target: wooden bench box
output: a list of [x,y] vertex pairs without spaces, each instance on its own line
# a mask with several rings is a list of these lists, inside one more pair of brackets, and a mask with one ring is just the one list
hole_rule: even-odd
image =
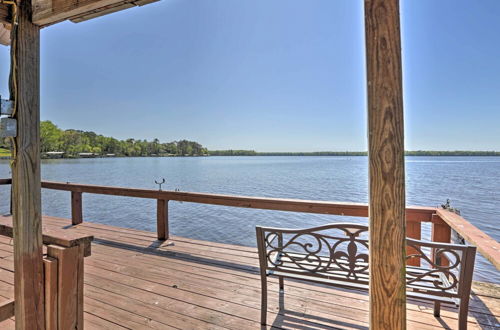
[[[368,226],[345,223],[343,224],[333,224],[307,229],[288,229],[256,227],[257,243],[259,254],[262,290],[261,309],[261,323],[266,325],[267,301],[267,276],[275,276],[279,278],[280,290],[284,290],[284,278],[310,281],[344,288],[368,291],[369,283]],[[434,315],[439,316],[441,303],[459,305],[459,329],[466,329],[469,298],[470,294],[476,249],[474,246],[427,242],[407,238],[407,245],[411,253],[407,256],[407,260],[418,260],[418,266],[406,266],[406,274],[407,296],[427,300],[434,301]]]

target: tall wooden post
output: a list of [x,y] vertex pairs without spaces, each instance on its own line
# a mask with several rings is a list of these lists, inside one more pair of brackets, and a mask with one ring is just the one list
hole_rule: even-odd
[[370,200],[369,214],[370,218],[370,329],[406,329],[405,259],[405,184],[404,161],[404,141],[402,79],[400,33],[399,12],[399,0],[365,0],[365,28],[368,90],[368,120]]
[[31,0],[18,0],[18,25],[13,27],[11,53],[12,61],[10,86],[12,96],[17,95],[16,99],[17,105],[14,116],[17,120],[17,136],[15,140],[15,151],[12,170],[14,235],[15,305],[15,317],[16,329],[44,329],[44,286],[42,252],[41,207],[40,152],[39,134],[40,118],[39,91],[39,61],[40,57],[39,40],[39,28],[31,23]]

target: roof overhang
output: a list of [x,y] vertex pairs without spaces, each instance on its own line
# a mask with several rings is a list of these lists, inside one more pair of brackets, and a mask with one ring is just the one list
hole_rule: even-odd
[[8,46],[9,44],[10,46],[10,34],[11,32],[9,27],[8,26],[1,23],[0,24],[0,44]]
[[0,4],[0,44],[5,45],[10,45],[10,13],[9,6],[5,4],[1,3]]
[[[160,0],[32,0],[33,9],[32,20],[34,24],[43,27],[67,20],[77,23],[133,7],[140,6],[159,1]],[[10,45],[10,28],[12,19],[10,5],[4,3],[0,3],[0,44],[5,45]]]
[[142,6],[160,0],[32,0],[33,8],[33,13],[32,20],[34,24],[41,26],[45,26],[57,23],[62,21],[69,20],[76,23],[137,6]]

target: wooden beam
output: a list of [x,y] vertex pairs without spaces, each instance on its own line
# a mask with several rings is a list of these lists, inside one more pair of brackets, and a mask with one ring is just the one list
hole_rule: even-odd
[[12,65],[11,70],[11,97],[15,96],[17,107],[14,117],[17,121],[17,136],[15,140],[15,152],[12,164],[13,206],[14,262],[15,278],[14,282],[15,290],[15,320],[17,329],[44,329],[45,325],[44,314],[44,273],[42,257],[40,151],[40,88],[39,84],[40,76],[40,48],[39,27],[31,23],[31,0],[18,0],[18,23],[13,35],[13,44],[11,48]]
[[[170,200],[237,207],[264,209],[297,212],[363,217],[368,217],[368,205],[360,203],[346,203],[327,201],[308,200],[273,198],[201,193],[172,191],[166,191],[120,187],[101,186],[60,182],[42,181],[42,188],[49,189],[108,195]],[[417,222],[430,222],[433,214],[437,211],[435,207],[410,206],[406,210],[406,220]],[[9,184],[9,179],[0,179],[0,184]]]
[[159,0],[33,0],[34,4],[33,18],[33,22],[40,26],[45,26],[70,19],[74,22],[79,22],[121,10],[136,6],[140,6],[158,1]]
[[369,178],[370,255],[370,329],[406,329],[405,252],[405,190],[402,79],[399,10],[399,0],[365,0],[365,31],[367,74],[368,108]]
[[4,321],[5,320],[14,316],[15,305],[15,301],[12,299],[10,299],[0,303],[0,322]]

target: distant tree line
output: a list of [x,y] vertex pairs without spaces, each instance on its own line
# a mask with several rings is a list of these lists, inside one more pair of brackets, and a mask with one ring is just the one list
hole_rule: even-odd
[[209,150],[208,153],[211,156],[255,156],[259,154],[255,150],[251,150]]
[[[103,136],[90,131],[84,131],[71,129],[63,130],[50,121],[42,121],[40,129],[41,141],[41,151],[43,155],[49,152],[64,152],[64,157],[77,157],[81,153],[91,153],[97,155],[136,156],[151,156],[155,155],[162,156],[199,156],[208,154],[207,149],[197,142],[185,140],[163,143],[156,139],[151,141],[130,139],[120,140],[110,137]],[[6,138],[4,141],[0,141],[0,148],[10,148],[9,143]]]
[[[41,121],[41,151],[43,155],[49,152],[64,152],[63,157],[77,157],[82,153],[91,153],[97,155],[136,156],[199,156],[203,155],[218,156],[366,156],[368,152],[358,151],[341,151],[305,152],[257,152],[253,150],[213,150],[209,151],[197,142],[184,140],[163,143],[156,139],[151,141],[130,139],[121,140],[97,134],[93,132],[70,129],[62,130],[50,121]],[[430,151],[418,150],[418,151],[405,151],[406,156],[500,156],[500,151]],[[10,147],[8,139],[0,139],[0,157],[8,157]]]
[[421,150],[417,151],[407,151],[404,153],[408,156],[500,156],[500,152],[496,151],[424,151]]
[[344,151],[340,152],[328,151],[323,151],[321,152],[262,152],[256,153],[260,156],[365,156],[368,154],[365,152],[358,152],[352,151],[354,152]]
[[[253,150],[217,150],[208,152],[210,156],[367,156],[368,152],[358,151],[344,151],[340,152],[334,151],[312,152],[257,152]],[[417,151],[406,151],[404,155],[411,156],[500,156],[500,152],[496,151],[424,151],[421,150]]]

